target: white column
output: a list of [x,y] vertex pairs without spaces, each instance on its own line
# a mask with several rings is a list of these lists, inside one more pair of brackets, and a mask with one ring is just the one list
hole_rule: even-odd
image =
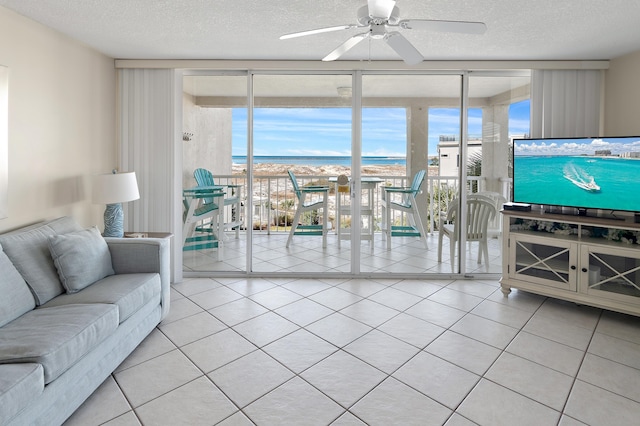
[[498,104],[482,108],[482,176],[484,179],[484,190],[502,193],[500,178],[507,178],[510,151],[508,147],[509,141],[509,104]]
[[418,203],[418,210],[420,214],[424,228],[428,230],[428,149],[428,107],[424,106],[414,106],[407,109],[407,122],[409,126],[407,130],[407,144],[408,170],[409,180],[406,185],[411,185],[413,177],[419,170],[423,169],[427,171],[427,175],[422,187],[422,193],[415,196]]

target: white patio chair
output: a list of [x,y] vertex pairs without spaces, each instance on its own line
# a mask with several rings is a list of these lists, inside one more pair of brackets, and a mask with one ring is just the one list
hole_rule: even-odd
[[[467,199],[467,221],[466,238],[467,242],[478,242],[479,244],[477,264],[481,264],[483,256],[486,265],[488,265],[487,229],[489,222],[496,216],[496,208],[493,200],[487,197],[480,195],[475,195]],[[458,240],[459,217],[458,212],[459,203],[457,197],[451,203],[447,212],[440,215],[438,249],[438,262],[442,262],[442,254],[443,236],[449,238],[450,246],[450,260],[452,271],[454,271],[456,244]]]
[[[468,199],[480,196],[489,198],[493,202],[497,212],[499,212],[503,205],[507,200],[503,195],[497,192],[489,191],[483,191],[467,195],[467,199]],[[502,232],[501,228],[502,226],[501,219],[500,215],[496,214],[489,222],[487,230],[488,237],[492,238],[495,237],[500,237]]]

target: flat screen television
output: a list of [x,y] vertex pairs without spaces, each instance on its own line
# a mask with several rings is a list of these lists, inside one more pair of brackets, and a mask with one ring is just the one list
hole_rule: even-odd
[[597,138],[513,139],[513,202],[553,206],[573,207],[578,209],[584,215],[587,209],[640,212],[640,137],[601,137]]

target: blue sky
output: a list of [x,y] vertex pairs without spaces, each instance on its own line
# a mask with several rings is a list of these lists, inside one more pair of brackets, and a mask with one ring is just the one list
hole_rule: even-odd
[[612,137],[608,138],[594,138],[556,139],[519,141],[514,142],[516,146],[514,153],[516,155],[540,156],[559,155],[594,155],[596,150],[609,150],[614,155],[618,155],[627,152],[640,152],[640,137]]
[[[254,155],[297,156],[311,155],[326,156],[349,156],[351,145],[351,108],[255,108],[254,113]],[[362,152],[364,156],[406,156],[406,117],[404,108],[364,108],[363,113],[363,141]],[[459,135],[459,109],[435,108],[429,110],[429,156],[437,155],[437,146],[440,135]],[[512,105],[510,109],[509,135],[529,134],[529,100]],[[247,109],[233,109],[233,155],[246,155],[246,131]],[[480,136],[482,128],[481,109],[469,109],[469,136]]]

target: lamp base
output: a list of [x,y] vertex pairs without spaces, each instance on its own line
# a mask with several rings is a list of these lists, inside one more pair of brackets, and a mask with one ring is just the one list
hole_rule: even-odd
[[117,203],[113,204],[107,204],[104,214],[104,237],[114,237],[121,238],[124,236],[123,223],[123,211],[121,203]]

